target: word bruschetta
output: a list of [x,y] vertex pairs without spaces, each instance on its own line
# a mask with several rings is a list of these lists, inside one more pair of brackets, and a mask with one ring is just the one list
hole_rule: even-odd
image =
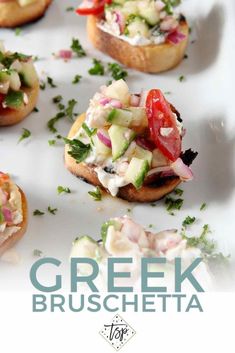
[[39,80],[31,57],[17,52],[13,53],[5,51],[3,46],[0,42],[0,126],[5,126],[17,124],[33,111],[36,105],[39,93]]
[[72,173],[90,183],[104,189],[112,195],[134,202],[149,202],[156,201],[172,191],[183,181],[190,180],[194,177],[189,166],[198,154],[189,150],[182,152],[182,139],[185,132],[180,115],[176,110],[165,98],[161,90],[155,89],[139,94],[130,94],[129,89],[125,81],[119,80],[114,82],[109,86],[102,86],[100,91],[91,99],[89,107],[86,113],[81,115],[74,123],[65,142],[65,164]]
[[0,256],[7,250],[13,246],[16,242],[22,238],[26,231],[28,219],[27,210],[27,203],[25,195],[21,189],[13,182],[7,174],[0,172]]
[[184,56],[188,40],[189,32],[189,28],[184,16],[176,12],[174,7],[180,3],[180,1],[163,0],[164,1],[148,0],[102,0],[100,1],[94,1],[91,7],[91,2],[86,1],[77,9],[77,13],[81,15],[88,15],[87,26],[88,36],[94,47],[105,53],[125,65],[143,72],[156,73],[168,70],[174,67],[180,63]]
[[4,27],[13,28],[33,21],[43,16],[46,11],[52,0],[0,0],[0,27]]

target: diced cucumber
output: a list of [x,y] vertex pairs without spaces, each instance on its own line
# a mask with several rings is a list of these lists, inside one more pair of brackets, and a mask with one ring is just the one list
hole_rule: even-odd
[[146,127],[148,126],[148,122],[146,113],[146,109],[143,107],[129,107],[131,108],[127,108],[132,112],[133,116],[131,124],[131,126],[141,126]]
[[138,14],[138,10],[137,1],[125,1],[122,8],[122,12],[127,18],[130,15],[136,15]]
[[114,226],[115,230],[119,231],[121,228],[122,224],[115,220],[111,220],[109,221],[108,221],[104,223],[103,224],[101,228],[101,236],[103,243],[103,245],[105,245],[108,229],[110,226]]
[[144,0],[146,1],[140,1],[138,2],[138,6],[139,14],[147,21],[149,25],[154,26],[159,22],[159,14],[156,9],[155,5],[155,1],[148,1]]
[[4,69],[0,71],[0,82],[5,82],[10,81],[10,72],[8,70]]
[[21,83],[19,75],[16,71],[11,71],[10,76],[10,88],[15,91],[18,91],[20,89],[21,85]]
[[133,157],[129,165],[125,175],[125,179],[130,183],[134,185],[136,189],[140,189],[143,184],[145,178],[148,172],[149,168],[149,164],[147,160],[143,160],[135,157]]
[[115,161],[123,155],[128,148],[131,142],[134,138],[135,136],[135,132],[130,129],[129,128],[116,125],[112,125],[108,130],[112,145],[112,153],[113,161]]
[[21,72],[20,70],[20,75],[22,82],[22,84],[26,86],[31,88],[32,87],[38,82],[38,78],[37,73],[31,60],[29,60],[29,61],[21,63],[22,67]]
[[114,81],[111,85],[106,88],[105,93],[106,96],[111,98],[120,100],[123,104],[125,104],[129,103],[130,96],[129,89],[126,83],[123,79],[119,79],[121,80]]
[[127,127],[129,126],[132,120],[133,115],[131,111],[127,109],[113,109],[108,116],[107,121],[113,124],[122,126]]
[[16,110],[20,108],[23,104],[23,92],[21,91],[12,91],[10,90],[7,94],[3,102],[3,106],[5,106],[9,108],[16,109]]
[[145,20],[145,19],[142,18],[138,16],[134,16],[134,18],[131,14],[131,18],[128,21],[128,25],[126,26],[125,31],[124,33],[128,36],[132,38],[138,35],[139,35],[142,37],[148,38],[150,34],[149,27]]
[[111,155],[111,150],[112,152],[111,148],[108,147],[103,143],[102,142],[97,135],[96,135],[92,137],[92,140],[96,149],[97,154],[104,155],[102,156],[107,156]]
[[35,2],[37,0],[17,0],[20,6],[22,7],[27,6]]
[[153,155],[151,151],[144,149],[141,147],[137,145],[136,144],[136,148],[135,148],[133,157],[140,158],[138,159],[146,160],[148,163],[150,168],[152,161]]

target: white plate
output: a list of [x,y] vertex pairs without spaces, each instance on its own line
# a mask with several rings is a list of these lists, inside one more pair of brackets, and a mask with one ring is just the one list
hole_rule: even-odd
[[[165,91],[171,91],[169,98],[181,113],[187,132],[184,142],[184,149],[192,147],[200,153],[193,165],[195,180],[182,186],[184,190],[184,205],[174,218],[166,212],[163,200],[158,202],[156,207],[132,204],[106,196],[102,202],[94,202],[87,193],[92,187],[75,178],[64,167],[62,142],[51,148],[47,142],[54,137],[47,129],[46,123],[56,112],[55,106],[50,102],[52,97],[61,93],[66,101],[73,97],[79,101],[77,111],[82,112],[86,110],[90,97],[97,91],[100,85],[109,81],[108,77],[90,76],[87,71],[91,67],[93,56],[105,62],[112,60],[93,49],[86,37],[85,20],[64,9],[71,5],[77,6],[77,1],[54,1],[45,17],[36,23],[23,27],[21,36],[16,36],[14,30],[0,30],[0,38],[4,40],[7,49],[37,55],[42,59],[35,64],[42,79],[46,74],[53,78],[58,88],[41,91],[38,106],[40,113],[33,113],[19,125],[0,129],[0,169],[11,174],[27,195],[29,206],[29,227],[27,233],[15,248],[21,257],[21,263],[15,266],[1,262],[0,267],[0,290],[25,290],[31,287],[28,278],[31,265],[37,259],[33,255],[34,248],[41,250],[44,255],[59,258],[67,267],[69,253],[73,239],[78,235],[89,234],[98,239],[101,223],[111,217],[126,214],[129,208],[134,219],[146,226],[153,223],[157,230],[169,228],[180,228],[182,222],[187,215],[199,217],[198,226],[192,230],[196,232],[203,224],[208,223],[218,244],[219,250],[226,254],[235,255],[234,219],[235,201],[235,170],[234,166],[235,128],[232,76],[234,77],[234,46],[235,30],[233,26],[234,20],[234,1],[206,0],[208,1],[184,0],[184,11],[193,27],[192,37],[197,40],[187,50],[189,58],[173,71],[159,75],[149,75],[129,70],[128,82],[132,92],[158,87]],[[75,59],[67,63],[53,58],[52,53],[69,47],[73,37],[79,38],[88,54],[86,58]],[[31,215],[35,209],[46,210],[49,205],[59,209],[55,216],[47,213],[41,217]],[[28,129],[33,133],[31,138],[19,144],[17,142],[23,127]],[[70,127],[70,122],[65,120],[58,124],[60,134],[66,135]],[[57,195],[57,185],[68,186],[73,192],[69,195]],[[80,74],[84,77],[77,86],[70,83],[76,74]],[[206,211],[200,212],[200,206],[205,201],[207,205]],[[182,84],[178,79],[182,74],[187,78]]]

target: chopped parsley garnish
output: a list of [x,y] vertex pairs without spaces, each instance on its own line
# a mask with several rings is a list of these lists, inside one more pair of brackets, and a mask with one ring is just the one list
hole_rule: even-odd
[[43,253],[41,250],[35,249],[34,248],[33,255],[36,257],[42,257]]
[[59,209],[55,208],[54,209],[50,206],[49,205],[47,209],[48,211],[48,212],[54,215],[55,215],[58,210]]
[[179,78],[180,83],[181,82],[185,81],[185,76],[183,75],[182,74]]
[[73,120],[74,112],[74,108],[77,103],[78,102],[74,99],[72,99],[68,101],[68,104],[65,110],[66,117],[67,115],[69,119],[72,120]]
[[41,90],[45,90],[46,86],[46,83],[45,82],[41,80],[40,83],[40,88]]
[[85,51],[81,45],[79,40],[75,38],[73,38],[72,41],[72,43],[70,47],[73,52],[79,57],[83,57],[86,56],[86,52]]
[[104,66],[100,60],[94,58],[93,61],[93,67],[88,70],[88,73],[91,75],[98,75],[103,76],[105,71],[104,68]]
[[60,111],[65,109],[65,105],[61,103],[59,103],[58,106],[58,108]]
[[53,133],[56,133],[57,131],[56,127],[55,129],[55,124],[61,119],[64,117],[65,117],[65,113],[64,112],[60,112],[56,114],[56,116],[49,120],[47,124],[48,129]]
[[33,215],[35,216],[39,216],[44,215],[44,212],[41,211],[37,209],[35,211],[34,209]]
[[187,216],[184,220],[182,224],[182,226],[186,228],[188,225],[192,225],[196,220],[196,218],[194,217]]
[[101,201],[102,197],[102,194],[100,188],[97,186],[95,190],[96,191],[89,191],[88,193],[94,200],[95,201]]
[[167,198],[166,196],[165,203],[167,207],[167,211],[172,215],[174,215],[173,211],[176,210],[180,210],[183,204],[184,200],[180,198],[176,199],[175,199],[170,196],[168,196]]
[[21,35],[22,31],[21,28],[15,28],[15,35],[17,36]]
[[33,112],[39,112],[39,109],[36,107],[34,107]]
[[182,189],[178,188],[177,187],[174,191],[175,194],[179,196],[182,196],[184,192]]
[[50,146],[56,145],[55,144],[56,142],[53,138],[52,140],[48,140],[49,147]]
[[184,59],[188,59],[188,54],[185,54],[184,57]]
[[174,11],[173,10],[174,7],[178,6],[181,2],[181,0],[162,0],[163,2],[164,4],[165,2],[165,7],[163,8],[163,12],[164,11],[169,15],[173,15]]
[[124,70],[119,64],[115,63],[108,63],[108,70],[111,74],[111,75],[114,80],[125,79],[128,75],[127,71]]
[[19,143],[25,139],[29,138],[31,135],[31,133],[28,129],[24,128],[23,127],[23,132],[18,141],[18,143]]
[[52,98],[53,103],[56,103],[54,104],[59,103],[62,101],[63,97],[60,95],[58,95]]
[[72,83],[75,84],[79,83],[82,77],[82,76],[78,74],[76,75],[75,76],[73,79]]
[[85,122],[82,124],[82,127],[88,136],[89,137],[91,137],[96,133],[97,129],[95,128],[89,128]]
[[163,93],[165,94],[163,95],[168,95],[172,94],[172,92],[168,91],[167,91]]
[[65,193],[71,193],[71,191],[68,187],[58,186],[57,189],[58,194]]
[[70,6],[66,8],[66,12],[71,12],[75,10],[75,8],[71,6]]
[[131,213],[132,209],[128,208],[127,211],[129,213]]
[[52,88],[56,88],[57,86],[54,82],[52,78],[48,76],[47,78],[47,82],[50,86]]
[[24,96],[22,91],[16,91],[10,90],[5,97],[4,101],[3,102],[3,106],[10,107],[8,108],[16,109],[20,108],[23,104],[24,100]]
[[206,207],[207,206],[206,203],[203,203],[200,208],[200,211],[203,211]]
[[79,140],[75,139],[71,140],[66,138],[64,138],[65,144],[68,144],[70,147],[70,151],[68,151],[68,154],[72,156],[76,161],[78,163],[79,163],[86,159],[91,149],[91,145],[89,144],[85,144]]

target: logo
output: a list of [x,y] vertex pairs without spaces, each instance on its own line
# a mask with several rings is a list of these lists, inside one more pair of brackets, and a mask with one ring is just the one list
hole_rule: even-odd
[[113,317],[113,318],[110,324],[105,324],[99,333],[100,333],[103,338],[110,343],[111,346],[117,351],[121,349],[135,334],[136,333],[132,327],[119,315],[118,314]]

